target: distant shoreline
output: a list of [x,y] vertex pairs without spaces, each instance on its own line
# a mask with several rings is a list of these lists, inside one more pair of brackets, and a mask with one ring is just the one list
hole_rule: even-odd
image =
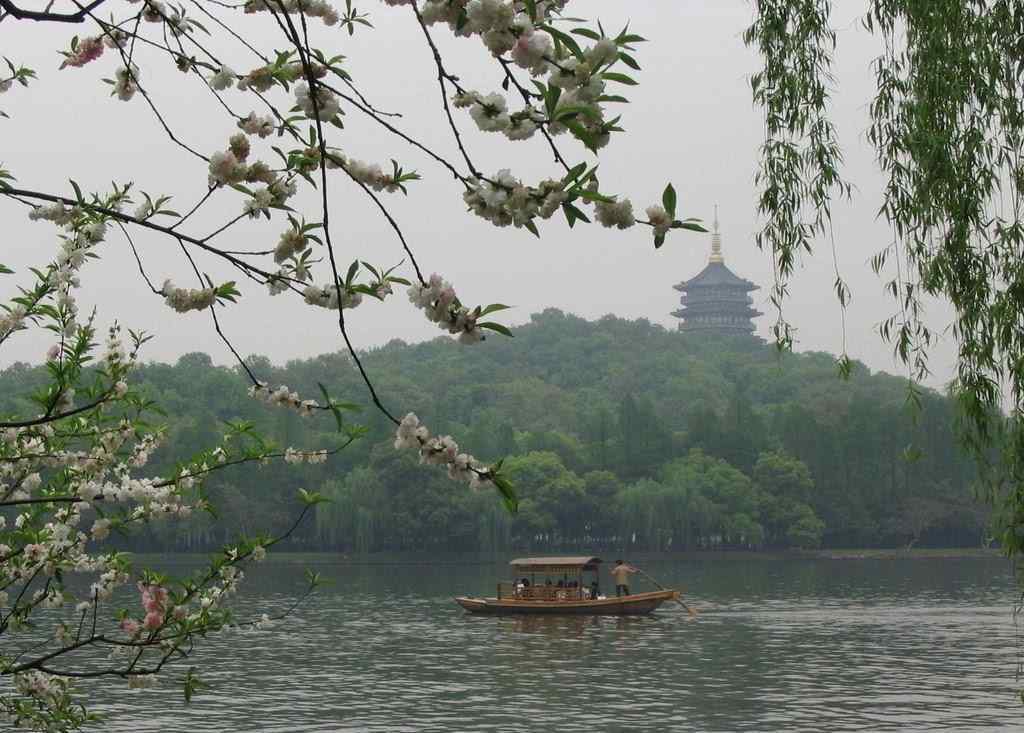
[[[836,560],[977,559],[1006,559],[1000,548],[913,548],[909,550],[902,548],[844,548],[842,549],[757,551],[741,550],[719,550],[680,552],[652,552],[624,553],[617,551],[598,553],[602,558],[623,555],[636,559],[664,559],[675,557],[682,559],[732,559],[755,561],[769,561],[779,559]],[[356,565],[424,565],[473,564],[488,565],[497,561],[502,563],[507,556],[579,554],[579,551],[556,552],[552,551],[514,551],[493,553],[459,552],[439,552],[428,558],[423,558],[421,552],[381,552],[364,554],[329,551],[282,550],[270,554],[269,558],[289,562],[337,562]],[[157,555],[184,559],[208,557],[209,553],[130,553],[141,557]]]
[[1004,558],[1003,550],[996,548],[982,548],[922,548],[858,549],[831,549],[807,551],[792,551],[791,555],[823,559],[833,559],[838,560],[861,559],[883,560],[892,559],[944,559],[967,558]]

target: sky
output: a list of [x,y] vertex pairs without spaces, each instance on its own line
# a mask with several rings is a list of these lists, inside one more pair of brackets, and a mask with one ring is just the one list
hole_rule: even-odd
[[[653,0],[625,3],[612,0],[578,0],[568,8],[615,31],[627,24],[650,41],[638,46],[639,86],[623,89],[622,127],[599,157],[602,191],[629,196],[638,212],[657,201],[670,180],[679,194],[678,214],[711,220],[717,204],[727,266],[763,287],[754,293],[758,334],[769,339],[775,311],[768,301],[772,258],[753,244],[758,229],[756,171],[764,117],[752,102],[749,81],[760,61],[741,39],[754,11],[748,0]],[[511,326],[550,306],[591,319],[611,314],[675,327],[679,293],[671,288],[706,265],[711,237],[675,230],[657,251],[645,226],[623,231],[578,225],[571,231],[560,216],[542,223],[540,240],[521,229],[498,229],[465,211],[460,186],[439,166],[353,109],[328,141],[352,157],[385,164],[393,158],[424,176],[409,186],[409,195],[384,195],[424,270],[444,275],[467,304],[499,302],[514,306],[502,320]],[[68,195],[70,177],[88,191],[131,180],[136,190],[171,195],[182,212],[205,192],[206,166],[169,141],[140,95],[127,104],[114,99],[101,79],[112,76],[120,61],[110,52],[84,68],[57,69],[72,36],[94,34],[95,28],[8,21],[0,22],[0,54],[37,70],[39,81],[0,96],[0,106],[12,119],[0,119],[0,165],[13,173],[22,187]],[[873,369],[905,374],[876,328],[896,307],[869,266],[870,257],[892,239],[886,223],[877,218],[883,182],[865,135],[877,47],[849,2],[833,18],[838,34],[833,111],[845,157],[844,177],[854,185],[853,198],[834,206],[834,242],[823,238],[798,266],[785,308],[788,320],[797,328],[795,350],[839,352],[844,346],[843,317],[833,290],[836,266],[853,291],[844,329],[847,352]],[[371,0],[358,1],[375,26],[354,35],[316,27],[314,45],[346,56],[345,66],[360,89],[379,109],[402,113],[396,123],[445,157],[458,159],[444,116],[431,55],[410,11]],[[82,309],[96,307],[100,324],[119,323],[155,334],[142,355],[147,360],[172,361],[185,352],[207,351],[218,364],[233,362],[204,313],[176,314],[146,288],[124,238],[111,235],[83,272]],[[271,298],[257,284],[240,279],[241,303],[221,310],[224,326],[241,354],[263,354],[278,363],[343,349],[334,314],[282,296]],[[208,155],[224,147],[234,128],[205,88],[175,71],[165,56],[140,51],[141,80],[179,138]],[[399,244],[371,202],[347,180],[330,179],[332,235],[343,264],[355,258],[392,266],[404,259]],[[0,295],[9,298],[17,285],[30,282],[24,268],[49,262],[58,244],[53,224],[28,221],[24,207],[0,200],[0,261],[19,272],[0,281]],[[463,109],[454,112],[476,164],[487,174],[506,167],[526,182],[559,173],[542,138],[518,143],[477,131]],[[356,348],[435,338],[441,333],[400,294],[384,303],[369,302],[346,314]],[[485,92],[499,90],[500,70],[477,39],[456,39],[444,26],[433,31],[449,68],[466,86]],[[151,279],[194,287],[190,267],[172,241],[142,231],[134,239]],[[286,226],[285,222],[245,222],[217,240],[226,249],[270,249]],[[223,190],[183,231],[203,236],[240,211],[242,196]],[[270,17],[237,16],[231,26],[264,50],[285,46]],[[0,364],[41,360],[49,344],[39,331],[11,338],[0,353]],[[954,344],[948,335],[933,350],[931,386],[943,386],[954,370]],[[245,48],[217,33],[211,49],[238,72],[257,65]],[[197,255],[200,268],[218,282],[239,277],[214,258]],[[926,320],[939,333],[948,327],[952,311],[943,303],[930,303]],[[559,143],[573,162],[595,162],[592,155],[563,135]],[[303,195],[295,207],[311,221],[318,217],[315,196]],[[255,108],[243,92],[229,91],[225,98],[238,112]],[[113,0],[104,6],[120,18],[131,5]],[[255,144],[255,154],[269,159],[268,141]]]

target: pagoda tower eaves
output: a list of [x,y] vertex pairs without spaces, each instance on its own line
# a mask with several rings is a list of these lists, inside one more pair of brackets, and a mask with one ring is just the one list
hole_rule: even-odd
[[670,315],[680,319],[679,331],[710,331],[753,334],[755,327],[752,319],[762,314],[754,308],[750,292],[759,289],[758,285],[735,274],[725,264],[716,205],[712,232],[711,251],[706,267],[694,277],[672,287],[683,293],[680,299],[682,307]]

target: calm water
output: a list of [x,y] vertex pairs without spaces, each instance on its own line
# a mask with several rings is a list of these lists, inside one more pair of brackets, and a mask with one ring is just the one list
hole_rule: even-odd
[[[503,562],[418,556],[405,563],[338,561],[322,555],[291,560],[282,555],[253,574],[240,601],[242,615],[280,608],[302,587],[301,568],[312,565],[333,582],[287,622],[265,632],[237,634],[206,643],[196,660],[213,689],[186,706],[169,680],[156,690],[128,691],[122,683],[107,683],[95,693],[100,709],[109,715],[105,730],[173,733],[204,731],[750,731],[983,731],[1024,729],[1024,710],[1016,696],[1017,634],[1012,616],[1013,580],[1006,562],[994,559],[825,560],[735,557],[673,557],[633,558],[664,584],[682,586],[703,612],[693,623],[679,607],[669,607],[650,618],[483,618],[466,615],[450,601],[453,594],[491,593],[494,580],[508,576]],[[160,558],[171,570],[184,571],[181,559]]]

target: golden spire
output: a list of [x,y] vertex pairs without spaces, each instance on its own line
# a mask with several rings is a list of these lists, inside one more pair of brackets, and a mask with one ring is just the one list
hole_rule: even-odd
[[722,254],[721,237],[719,229],[718,212],[718,207],[716,203],[715,208],[715,215],[713,224],[712,243],[712,250],[709,259],[709,263],[724,263],[724,259]]

